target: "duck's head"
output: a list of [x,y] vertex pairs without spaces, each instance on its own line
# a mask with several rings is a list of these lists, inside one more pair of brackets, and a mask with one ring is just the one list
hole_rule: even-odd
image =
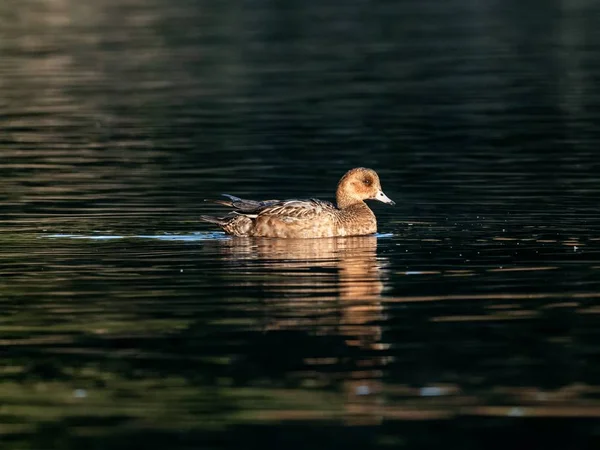
[[343,208],[362,201],[370,199],[377,200],[394,206],[395,202],[385,195],[382,190],[378,174],[374,170],[366,168],[354,168],[347,172],[341,179],[337,188],[336,199],[339,208]]

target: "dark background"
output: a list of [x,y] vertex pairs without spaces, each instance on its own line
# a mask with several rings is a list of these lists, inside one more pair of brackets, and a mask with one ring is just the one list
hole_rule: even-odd
[[[594,448],[600,431],[598,326],[599,250],[600,3],[593,1],[375,1],[10,0],[0,2],[0,203],[2,218],[0,284],[0,441],[2,449],[235,448],[505,448]],[[397,206],[373,205],[381,230],[378,237],[297,244],[229,240],[196,218],[220,210],[201,201],[225,192],[252,198],[317,197],[332,200],[339,176],[356,165],[371,167],[379,172],[384,190]]]

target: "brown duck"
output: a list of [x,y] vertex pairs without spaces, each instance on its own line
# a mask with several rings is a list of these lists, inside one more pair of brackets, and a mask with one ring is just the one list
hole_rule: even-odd
[[244,200],[234,196],[223,194],[230,200],[218,200],[214,202],[234,208],[233,212],[224,217],[201,216],[200,219],[217,225],[230,235],[239,236],[285,238],[311,238],[365,235],[372,234],[377,231],[376,217],[364,201],[370,199],[377,200],[391,205],[396,204],[383,193],[378,175],[374,170],[366,168],[354,168],[347,172],[338,183],[336,194],[337,206],[329,202],[316,199],[269,200],[265,201]]

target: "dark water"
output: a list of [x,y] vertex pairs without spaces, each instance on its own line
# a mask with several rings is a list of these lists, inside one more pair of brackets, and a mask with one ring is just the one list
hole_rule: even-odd
[[[515,2],[450,0],[393,2],[327,1],[10,0],[0,3],[0,167],[2,226],[0,254],[0,449],[411,448],[595,448],[600,434],[600,150],[600,5],[595,1]],[[384,189],[398,206],[372,205],[380,221],[378,236],[300,241],[229,239],[196,219],[217,209],[201,201],[224,192],[255,198],[310,196],[331,199],[338,179],[346,170],[359,164],[379,171]]]

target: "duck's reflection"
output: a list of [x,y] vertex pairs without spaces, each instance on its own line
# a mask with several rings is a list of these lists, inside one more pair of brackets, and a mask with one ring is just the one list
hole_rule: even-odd
[[353,420],[359,418],[361,422],[379,420],[376,405],[381,386],[382,369],[386,362],[382,332],[383,317],[381,295],[384,288],[385,258],[377,257],[377,238],[372,236],[342,238],[308,239],[249,239],[239,238],[222,241],[220,250],[235,269],[230,271],[232,284],[258,290],[265,299],[266,320],[262,331],[298,331],[322,338],[325,343],[328,338],[343,337],[344,349],[334,346],[321,348],[318,357],[303,356],[307,367],[317,367],[318,376],[328,373],[332,379],[340,379],[347,394],[346,408]]

